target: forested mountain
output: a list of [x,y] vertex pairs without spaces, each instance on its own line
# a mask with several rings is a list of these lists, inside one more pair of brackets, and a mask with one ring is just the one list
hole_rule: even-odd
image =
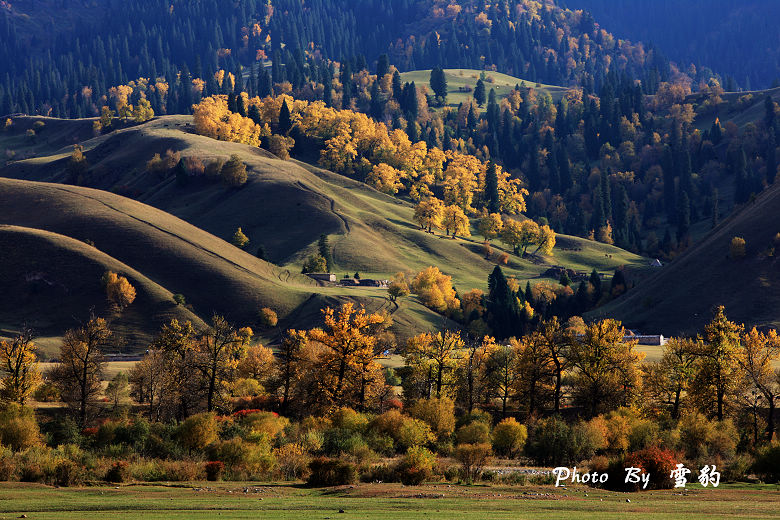
[[[354,2],[319,0],[303,3],[296,0],[239,0],[228,10],[218,1],[109,0],[91,3],[42,0],[34,2],[5,2],[0,14],[0,114],[19,112],[68,117],[96,116],[100,98],[106,95],[110,87],[141,78],[165,78],[174,95],[167,109],[169,113],[189,112],[191,77],[207,79],[220,69],[236,72],[274,61],[273,78],[276,83],[288,78],[295,86],[305,71],[326,60],[354,59],[357,70],[386,53],[399,70],[446,67],[491,68],[533,81],[565,85],[587,82],[598,88],[604,76],[612,71],[643,80],[648,93],[669,77],[669,64],[656,51],[615,38],[598,27],[589,15],[530,0],[500,2],[487,8],[470,0],[377,0]],[[195,86],[208,92],[209,84]]]
[[728,91],[739,89],[750,90],[767,88],[780,79],[780,26],[777,22],[780,17],[780,3],[775,0],[597,0],[565,0],[570,9],[587,9],[603,27],[618,37],[654,43],[672,60],[685,65],[693,63],[698,68],[709,67],[723,76],[723,83]]

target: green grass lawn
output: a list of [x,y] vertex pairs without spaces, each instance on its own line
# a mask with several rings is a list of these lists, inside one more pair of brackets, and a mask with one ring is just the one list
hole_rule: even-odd
[[[497,72],[485,71],[487,81],[485,83],[487,93],[494,88],[498,98],[501,99],[508,96],[512,89],[523,82],[527,87],[549,92],[554,101],[559,101],[567,89],[562,87],[537,83]],[[480,76],[481,71],[473,69],[445,69],[445,75],[448,86],[448,96],[447,101],[448,105],[456,107],[461,103],[466,101],[473,96],[473,92],[461,92],[460,87],[469,87],[474,88]],[[401,73],[402,82],[414,82],[419,87],[424,85],[430,89],[430,70],[419,70]]]
[[420,518],[433,519],[484,519],[487,513],[491,519],[559,519],[564,518],[631,519],[730,518],[741,519],[780,518],[780,492],[776,486],[758,485],[723,485],[716,489],[703,489],[694,485],[684,495],[671,490],[624,494],[585,488],[556,489],[550,486],[463,486],[443,484],[433,484],[417,487],[405,487],[398,484],[363,484],[339,488],[307,489],[290,485],[270,485],[231,483],[196,483],[173,486],[147,485],[58,489],[34,484],[0,484],[0,518],[19,518],[23,514],[32,519],[142,518],[147,519],[200,518],[336,519],[341,518],[378,519]]

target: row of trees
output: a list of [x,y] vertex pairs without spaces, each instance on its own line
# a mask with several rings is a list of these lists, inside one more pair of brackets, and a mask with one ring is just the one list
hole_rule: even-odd
[[[508,416],[534,417],[573,408],[588,418],[623,407],[641,406],[650,415],[675,419],[693,409],[721,421],[731,417],[743,420],[745,411],[753,413],[752,431],[758,443],[762,423],[768,440],[775,432],[774,413],[780,389],[780,379],[772,364],[780,358],[780,340],[774,331],[764,333],[730,322],[721,306],[700,338],[673,338],[664,346],[660,362],[648,364],[619,322],[608,319],[587,324],[575,319],[563,324],[555,318],[542,322],[536,331],[501,343],[489,336],[474,338],[455,331],[424,333],[410,338],[402,350],[406,366],[398,370],[406,401],[450,397],[465,414],[481,408]],[[386,332],[389,318],[344,304],[340,309],[324,309],[324,327],[305,331],[289,330],[276,354],[259,344],[251,345],[252,329],[235,327],[216,315],[209,327],[199,331],[190,324],[173,321],[163,327],[144,357],[128,376],[134,395],[153,420],[184,418],[201,411],[229,410],[237,397],[251,397],[295,416],[319,413],[345,406],[361,410],[382,410],[393,397],[394,374],[382,369],[377,360],[393,344]],[[105,320],[93,317],[83,326],[65,333],[57,364],[45,377],[58,388],[61,399],[72,406],[82,427],[89,424],[102,391],[101,383],[111,332]],[[0,342],[0,357],[3,372],[2,399],[23,404],[41,382],[31,334],[27,330],[10,341]]]

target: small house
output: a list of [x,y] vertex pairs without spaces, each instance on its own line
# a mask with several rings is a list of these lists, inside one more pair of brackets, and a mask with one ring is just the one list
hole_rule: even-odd
[[307,276],[315,280],[323,282],[328,282],[335,283],[337,280],[336,275],[331,273],[307,273]]

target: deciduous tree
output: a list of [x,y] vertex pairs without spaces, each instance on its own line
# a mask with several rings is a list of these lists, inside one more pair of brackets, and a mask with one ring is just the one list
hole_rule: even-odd
[[23,405],[41,381],[41,377],[35,352],[37,348],[33,341],[33,332],[29,329],[25,328],[22,332],[9,341],[4,340],[0,341],[0,373],[6,374],[1,383],[0,396],[3,400],[17,403]]

